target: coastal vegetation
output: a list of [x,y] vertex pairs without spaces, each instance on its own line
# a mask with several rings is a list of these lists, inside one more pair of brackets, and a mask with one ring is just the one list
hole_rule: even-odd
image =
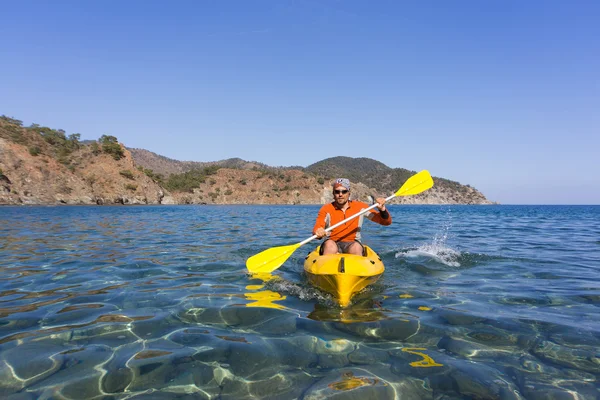
[[98,142],[88,140],[89,144],[84,145],[80,142],[81,134],[77,133],[67,135],[65,131],[61,129],[54,129],[34,123],[27,127],[23,127],[23,122],[17,119],[1,115],[0,120],[6,123],[2,125],[2,132],[6,138],[16,143],[26,146],[30,155],[34,156],[44,155],[55,159],[62,164],[68,166],[72,164],[75,160],[73,153],[83,147],[89,148],[94,156],[103,153],[111,155],[115,160],[119,160],[124,154],[123,150],[116,137],[109,135],[102,135]]
[[120,160],[124,155],[123,150],[116,137],[109,135],[102,135],[99,141],[101,142],[103,152],[112,156],[116,160]]
[[130,170],[122,170],[118,173],[120,173],[120,175],[128,179],[132,179],[131,180],[135,179],[134,175],[133,174]]
[[200,187],[200,184],[206,182],[206,178],[211,175],[213,175],[221,168],[218,166],[211,166],[200,169],[195,169],[179,174],[172,174],[164,182],[164,186],[167,190],[179,192],[193,192],[193,189]]

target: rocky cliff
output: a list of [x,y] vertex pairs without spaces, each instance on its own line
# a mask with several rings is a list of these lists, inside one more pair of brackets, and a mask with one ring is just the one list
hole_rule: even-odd
[[57,145],[56,140],[60,141],[65,136],[59,131],[54,131],[46,135],[40,134],[40,131],[47,133],[43,127],[28,129],[20,127],[19,124],[0,119],[0,204],[160,204],[175,202],[161,187],[136,168],[130,153],[126,149],[118,160],[90,145],[75,144],[69,149]]
[[[386,197],[398,189],[412,171],[389,168],[375,160],[340,157],[329,159],[305,168],[299,167],[274,168],[260,163],[234,159],[205,163],[172,160],[141,149],[127,149],[111,136],[104,136],[98,141],[79,142],[79,134],[66,136],[66,132],[36,125],[25,128],[20,121],[4,116],[0,118],[0,204],[321,204],[331,201],[331,180],[339,174],[352,180],[352,198],[367,201],[374,197]],[[474,188],[440,178],[434,178],[435,186],[423,194],[393,199],[391,203],[416,204],[491,204],[483,195]],[[169,178],[202,168],[206,170],[191,187],[174,189]]]

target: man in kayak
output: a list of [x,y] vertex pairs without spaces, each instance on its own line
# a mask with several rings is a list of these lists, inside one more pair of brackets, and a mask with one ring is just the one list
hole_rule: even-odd
[[359,255],[363,254],[363,247],[361,243],[361,229],[363,221],[365,217],[382,225],[389,225],[393,222],[390,213],[387,211],[384,198],[376,198],[378,212],[373,209],[366,213],[345,223],[328,233],[325,232],[326,228],[346,219],[351,216],[359,213],[370,206],[368,204],[355,200],[349,200],[350,194],[350,180],[343,178],[339,178],[334,181],[333,186],[333,191],[334,201],[323,206],[319,212],[313,230],[313,234],[322,239],[326,234],[330,236],[321,244],[321,254],[327,254],[346,253]]

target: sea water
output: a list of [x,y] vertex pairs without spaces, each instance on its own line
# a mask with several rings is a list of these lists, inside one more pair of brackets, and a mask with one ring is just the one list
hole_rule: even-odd
[[0,207],[0,398],[88,398],[325,399],[467,399],[597,399],[600,392],[600,206],[390,206],[394,224],[385,227],[365,221],[362,237],[380,255],[387,267],[382,279],[354,297],[351,307],[340,309],[329,295],[309,285],[303,271],[303,257],[317,245],[316,241],[299,248],[273,275],[249,276],[244,265],[247,258],[270,247],[297,243],[309,237],[319,206],[240,206]]

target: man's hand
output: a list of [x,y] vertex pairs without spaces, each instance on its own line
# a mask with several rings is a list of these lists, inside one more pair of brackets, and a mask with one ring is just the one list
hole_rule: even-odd
[[386,200],[385,198],[378,198],[374,201],[377,203],[377,208],[378,208],[380,212],[382,212],[386,210],[385,204]]
[[323,238],[326,234],[326,232],[324,228],[320,227],[315,231],[315,235],[320,239]]

